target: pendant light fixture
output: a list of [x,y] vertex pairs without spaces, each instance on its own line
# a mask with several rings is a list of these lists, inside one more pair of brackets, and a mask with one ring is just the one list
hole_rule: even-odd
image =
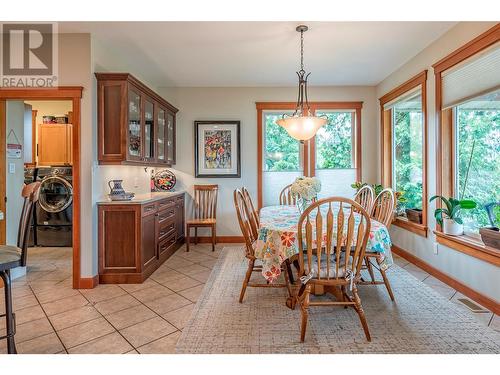
[[311,73],[306,73],[304,69],[304,40],[303,35],[309,28],[303,24],[296,27],[296,31],[301,33],[301,57],[300,70],[296,73],[299,79],[298,96],[296,107],[293,115],[283,114],[281,119],[277,120],[276,123],[287,131],[290,136],[302,142],[311,138],[315,135],[319,128],[327,123],[327,117],[323,117],[313,116],[308,102],[307,85],[307,79]]

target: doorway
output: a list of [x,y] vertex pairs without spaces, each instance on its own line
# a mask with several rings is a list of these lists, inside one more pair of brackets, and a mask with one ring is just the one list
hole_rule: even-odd
[[[11,170],[9,155],[13,156],[14,148],[13,144],[22,144],[21,149],[23,160],[23,181],[45,179],[47,194],[39,203],[33,222],[33,245],[42,244],[42,246],[30,248],[32,254],[41,253],[35,258],[52,257],[68,257],[67,265],[72,282],[73,288],[93,288],[97,283],[95,278],[84,279],[80,277],[80,127],[80,111],[82,87],[60,87],[49,89],[38,88],[28,89],[0,89],[0,196],[7,198],[20,192],[7,192],[8,174]],[[27,114],[31,105],[31,122],[32,130],[25,139],[10,143],[7,116],[7,110],[12,102],[22,103],[26,121],[28,121]],[[0,224],[0,243],[13,242],[9,235],[10,219],[8,225],[9,208],[4,199],[0,199],[0,211],[4,214]],[[51,249],[43,254],[43,247]],[[62,260],[58,265],[65,266]]]

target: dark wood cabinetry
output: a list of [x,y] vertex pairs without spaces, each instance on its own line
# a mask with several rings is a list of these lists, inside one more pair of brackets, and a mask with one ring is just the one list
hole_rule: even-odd
[[184,243],[184,193],[176,196],[146,203],[104,203],[98,205],[99,224],[99,283],[141,283],[152,273]]
[[98,90],[98,159],[100,164],[130,164],[168,166],[175,164],[175,133],[177,109],[130,74],[126,73],[96,73]]

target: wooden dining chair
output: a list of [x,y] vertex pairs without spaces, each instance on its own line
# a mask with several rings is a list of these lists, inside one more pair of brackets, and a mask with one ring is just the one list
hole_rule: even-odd
[[242,187],[241,190],[242,193],[245,201],[245,206],[248,211],[247,214],[250,220],[250,223],[253,234],[256,239],[258,236],[259,224],[260,226],[259,220],[259,216],[258,212],[255,208],[255,206],[249,193],[249,192],[246,187]]
[[248,265],[239,298],[239,302],[242,304],[247,287],[287,288],[289,296],[292,297],[292,291],[288,273],[284,261],[281,267],[285,282],[284,283],[262,283],[250,282],[251,276],[253,272],[262,272],[262,265],[256,265],[256,259],[254,249],[254,244],[257,238],[253,233],[251,226],[251,219],[249,214],[250,210],[246,207],[246,201],[242,192],[238,188],[233,192],[234,203],[240,228],[244,239],[245,247],[245,256],[248,260]]
[[[389,229],[394,217],[395,199],[395,195],[392,189],[386,188],[379,193],[374,202],[371,218],[383,224]],[[379,285],[384,284],[392,301],[395,300],[394,295],[385,271],[379,264],[379,255],[377,252],[367,251],[365,255],[364,263],[369,273],[371,281],[362,280],[359,284],[368,285]],[[378,270],[382,276],[382,280],[376,280],[374,273],[374,268]],[[375,259],[375,263],[371,262]]]
[[295,196],[293,196],[291,192],[291,188],[292,184],[289,184],[282,189],[279,196],[279,204],[282,205],[296,205],[297,201]]
[[366,212],[370,213],[372,212],[373,204],[375,197],[375,191],[373,187],[369,185],[365,185],[358,190],[354,197],[354,201],[358,203],[364,208]]
[[9,354],[16,354],[15,338],[16,328],[15,315],[13,312],[11,281],[10,270],[19,267],[25,267],[27,262],[27,252],[29,233],[29,228],[31,223],[32,213],[34,203],[38,200],[41,182],[35,182],[23,187],[21,194],[24,200],[20,218],[17,240],[17,246],[5,245],[0,245],[0,277],[3,279],[5,299],[5,314],[1,314],[0,317],[5,317],[6,327],[6,334],[0,337],[0,339],[7,339],[7,349]]
[[197,231],[199,227],[211,228],[211,233],[212,251],[215,251],[216,239],[216,217],[217,207],[218,185],[214,184],[209,185],[194,185],[194,218],[186,221],[186,251],[189,252],[190,238],[190,229],[194,227],[195,231],[195,244],[198,244],[198,235]]
[[[298,223],[299,263],[302,284],[291,304],[293,309],[297,302],[301,310],[301,324],[300,341],[304,342],[308,319],[308,311],[311,306],[340,306],[353,307],[358,315],[367,340],[371,341],[368,325],[357,289],[357,283],[360,278],[360,273],[367,243],[369,236],[371,223],[369,215],[359,204],[350,199],[338,197],[331,197],[319,200],[308,207],[301,216]],[[335,296],[335,300],[319,301],[311,300],[312,287],[323,287],[324,291]],[[359,226],[355,222],[355,215],[359,215]],[[316,246],[319,242],[323,246]]]

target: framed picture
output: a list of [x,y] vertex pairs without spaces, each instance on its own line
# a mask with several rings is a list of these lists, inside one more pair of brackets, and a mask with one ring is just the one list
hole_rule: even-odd
[[240,167],[240,121],[195,121],[195,177],[217,177],[238,178],[241,176]]

